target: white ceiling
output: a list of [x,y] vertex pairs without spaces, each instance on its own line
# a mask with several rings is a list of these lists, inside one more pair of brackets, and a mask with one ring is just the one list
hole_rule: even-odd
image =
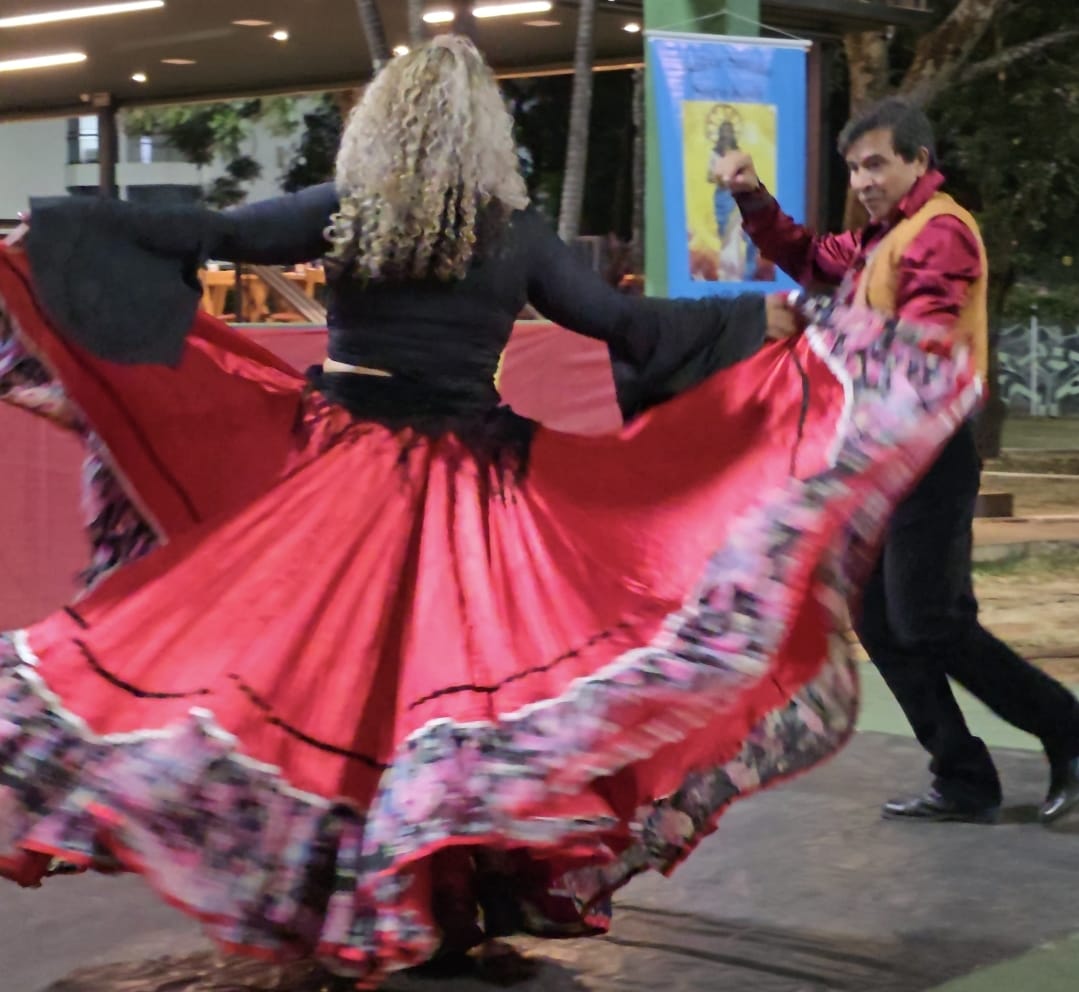
[[[0,74],[0,116],[60,112],[78,106],[81,94],[109,92],[122,102],[149,102],[201,96],[335,87],[357,83],[370,73],[370,61],[354,0],[168,0],[162,9],[0,31],[0,60],[76,51],[86,52],[87,62],[70,66]],[[507,69],[566,64],[572,57],[576,24],[575,4],[560,5],[549,14],[478,21],[478,41],[494,64]],[[597,18],[597,59],[640,59],[642,37],[624,32],[624,24],[642,19],[640,0],[605,0]],[[102,0],[0,0],[0,17],[89,5]],[[405,0],[379,0],[390,46],[409,41]],[[231,22],[244,19],[269,20],[268,27],[241,27]],[[269,35],[277,27],[289,31],[288,42],[275,42]],[[195,65],[163,65],[165,58],[194,59]],[[550,27],[527,26],[529,20],[560,22]],[[146,84],[135,83],[130,77],[140,71],[148,76]]]
[[[167,0],[165,9],[0,30],[0,60],[76,51],[86,52],[86,62],[64,67],[0,73],[0,118],[76,112],[91,93],[111,93],[121,104],[174,101],[190,98],[334,88],[355,84],[370,74],[370,61],[354,0]],[[478,42],[497,69],[507,71],[568,66],[572,61],[576,27],[576,0],[557,0],[550,14],[479,20]],[[762,17],[808,30],[834,30],[837,17],[888,18],[887,3],[901,0],[766,0]],[[625,24],[641,20],[642,0],[600,0],[597,8],[596,57],[599,62],[638,62],[642,56],[642,35],[626,33]],[[98,4],[104,0],[0,0],[0,17]],[[408,42],[405,0],[378,0],[390,46]],[[257,18],[271,23],[263,27],[240,27],[232,21]],[[274,28],[289,31],[289,41],[281,43],[269,37]],[[167,58],[191,59],[194,65],[164,65]],[[146,83],[133,82],[132,74],[146,73]],[[558,22],[550,26],[530,26],[527,21]]]

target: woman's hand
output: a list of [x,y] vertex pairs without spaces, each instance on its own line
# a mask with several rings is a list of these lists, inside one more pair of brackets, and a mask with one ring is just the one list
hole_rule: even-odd
[[766,326],[765,335],[769,340],[784,340],[798,334],[803,328],[796,312],[791,305],[788,293],[773,293],[765,297]]

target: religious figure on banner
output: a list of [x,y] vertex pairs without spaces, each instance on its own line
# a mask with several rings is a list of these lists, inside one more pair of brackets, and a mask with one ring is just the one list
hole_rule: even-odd
[[[774,105],[693,101],[685,101],[683,105],[686,208],[691,276],[695,280],[713,282],[774,281],[775,267],[762,258],[750,239],[742,231],[740,218],[732,193],[713,181],[714,162],[731,150],[746,150],[771,173],[770,182],[774,187],[776,167],[776,109]],[[707,171],[699,166],[703,159],[708,163]]]

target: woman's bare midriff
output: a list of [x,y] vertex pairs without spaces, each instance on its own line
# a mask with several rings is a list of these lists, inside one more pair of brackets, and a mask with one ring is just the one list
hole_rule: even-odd
[[347,373],[372,376],[385,377],[392,377],[392,373],[384,370],[353,365],[337,361],[327,357],[323,363],[323,371],[327,373]]

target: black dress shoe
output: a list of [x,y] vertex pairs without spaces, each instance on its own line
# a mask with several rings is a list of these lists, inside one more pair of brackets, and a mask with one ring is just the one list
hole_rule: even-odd
[[925,794],[914,798],[898,799],[887,802],[883,807],[882,814],[884,818],[929,822],[959,822],[983,824],[994,824],[999,818],[1001,807],[997,804],[985,804],[963,803],[943,796],[933,789]]
[[473,976],[478,973],[477,960],[465,951],[449,950],[442,950],[426,961],[408,969],[407,973],[418,978],[442,981]]
[[1051,776],[1050,787],[1045,801],[1040,810],[1039,817],[1042,823],[1050,824],[1079,806],[1079,756],[1063,764],[1051,767]]

